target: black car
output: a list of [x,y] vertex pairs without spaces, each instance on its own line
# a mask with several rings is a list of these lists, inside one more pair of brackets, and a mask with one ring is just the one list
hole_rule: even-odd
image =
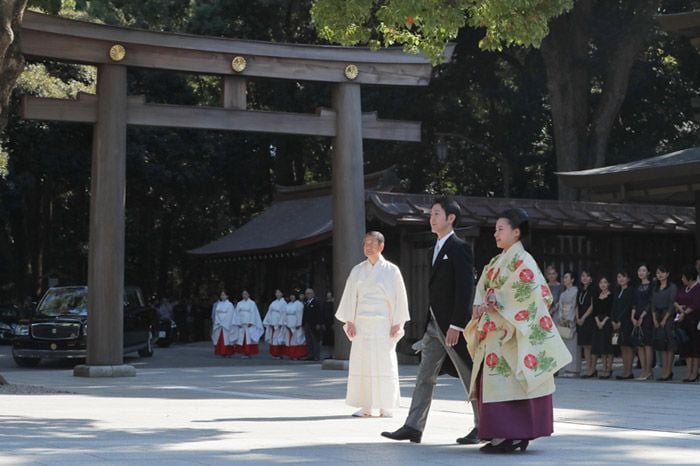
[[[41,299],[32,318],[25,323],[19,324],[14,327],[12,355],[17,365],[25,367],[34,367],[43,359],[85,358],[87,350],[87,334],[89,330],[87,323],[87,286],[82,286],[51,287]],[[126,287],[124,295],[125,300],[124,311],[124,354],[136,352],[143,357],[150,357],[153,353],[153,344],[158,338],[159,319],[156,310],[145,305],[140,289],[135,287]]]

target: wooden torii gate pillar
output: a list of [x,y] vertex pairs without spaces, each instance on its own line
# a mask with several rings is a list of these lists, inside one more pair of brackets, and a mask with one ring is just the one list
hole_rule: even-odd
[[[77,367],[73,374],[84,376],[134,375],[134,368],[122,364],[126,170],[126,125],[155,126],[293,134],[333,137],[333,279],[335,295],[340,297],[345,280],[351,268],[362,259],[361,239],[365,231],[365,207],[362,141],[366,139],[420,141],[420,123],[380,120],[374,115],[361,113],[361,84],[426,86],[433,68],[424,57],[408,55],[396,49],[373,52],[367,49],[268,43],[145,31],[77,21],[27,12],[22,26],[23,52],[28,57],[97,65],[97,96],[81,94],[76,100],[24,97],[22,106],[23,119],[81,122],[94,124],[90,214],[90,236],[88,270],[88,351],[86,365]],[[141,97],[127,97],[126,78],[128,66],[223,76],[223,107],[195,107],[149,104]],[[246,110],[246,79],[255,77],[334,83],[332,109],[309,114]],[[349,343],[337,325],[335,358],[348,359]],[[446,53],[450,57],[454,47],[449,46]]]

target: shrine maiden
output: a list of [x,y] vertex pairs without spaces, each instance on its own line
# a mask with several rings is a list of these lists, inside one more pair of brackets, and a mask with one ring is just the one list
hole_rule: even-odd
[[308,353],[304,330],[302,326],[304,307],[303,303],[297,299],[297,295],[293,292],[289,295],[289,300],[286,304],[282,321],[281,336],[286,347],[284,354],[292,359],[302,359],[307,357]]
[[275,292],[276,299],[269,305],[263,324],[265,328],[265,341],[268,342],[270,354],[274,357],[279,359],[284,353],[285,349],[285,340],[281,327],[282,320],[285,314],[285,308],[287,303],[284,298],[281,290],[277,289]]
[[212,311],[212,320],[213,324],[212,333],[212,341],[215,346],[214,354],[224,357],[232,355],[234,351],[233,343],[231,337],[231,333],[233,322],[234,310],[234,306],[228,299],[226,291],[220,292],[220,299],[214,305]]
[[258,308],[255,302],[251,300],[247,291],[242,291],[242,300],[237,303],[233,319],[232,338],[234,342],[234,351],[243,355],[243,357],[248,357],[259,353],[258,342],[264,331]]

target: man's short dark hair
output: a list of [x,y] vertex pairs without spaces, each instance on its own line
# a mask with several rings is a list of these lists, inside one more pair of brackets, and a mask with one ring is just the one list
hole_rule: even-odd
[[365,237],[372,237],[376,239],[378,244],[383,244],[385,243],[385,239],[384,235],[380,232],[376,231],[368,231],[365,235]]
[[431,207],[439,204],[446,213],[446,217],[451,214],[455,216],[455,219],[452,225],[453,228],[456,228],[459,223],[461,212],[461,210],[457,202],[451,199],[446,196],[441,196],[434,198]]

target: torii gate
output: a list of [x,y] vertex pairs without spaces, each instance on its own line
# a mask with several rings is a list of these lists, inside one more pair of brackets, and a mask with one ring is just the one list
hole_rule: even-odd
[[[22,26],[22,49],[24,56],[97,66],[97,95],[80,94],[77,100],[23,97],[22,117],[26,119],[94,123],[92,156],[88,272],[88,348],[86,365],[77,367],[73,374],[87,376],[135,375],[134,367],[123,365],[122,345],[125,227],[126,157],[126,127],[135,125],[277,133],[334,137],[332,166],[333,186],[333,281],[336,297],[341,295],[346,275],[362,257],[361,250],[347,245],[358,245],[365,229],[362,138],[404,141],[420,141],[420,123],[377,119],[376,114],[361,113],[361,84],[416,86],[427,86],[433,67],[424,57],[409,55],[397,49],[388,49],[376,52],[360,48],[282,44],[146,31],[71,20],[27,11]],[[222,76],[223,82],[223,108],[146,104],[143,97],[127,97],[127,66],[181,71]],[[325,109],[313,114],[246,110],[246,79],[259,77],[334,83],[332,110]],[[349,343],[337,347],[335,358],[348,359]],[[455,47],[451,44],[445,52],[449,59]],[[338,334],[335,342],[346,342]]]

